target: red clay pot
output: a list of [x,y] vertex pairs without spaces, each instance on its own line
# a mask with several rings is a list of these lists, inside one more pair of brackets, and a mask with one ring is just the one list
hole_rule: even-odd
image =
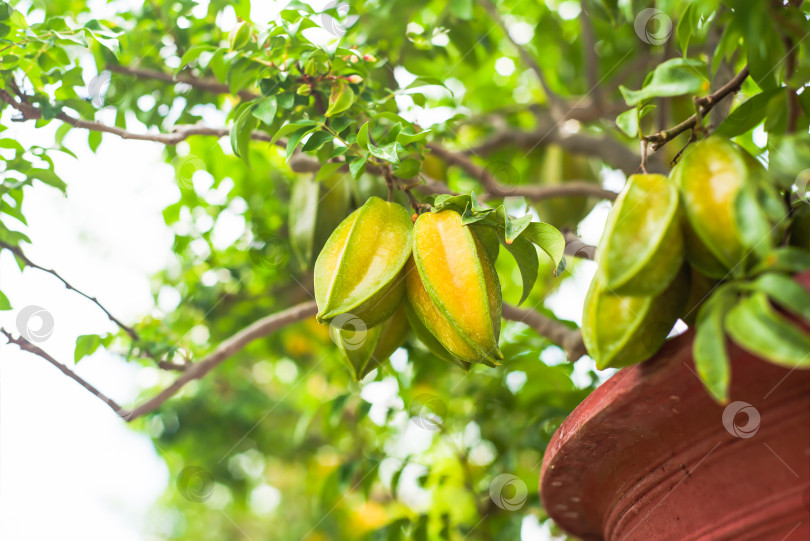
[[[648,362],[621,370],[590,395],[562,424],[551,440],[544,458],[540,481],[541,499],[549,515],[568,533],[590,540],[627,541],[691,540],[752,540],[797,541],[810,539],[810,370],[790,370],[766,362],[731,344],[732,374],[729,406],[725,408],[713,402],[696,375],[692,355],[693,332],[689,332],[671,340]],[[810,272],[797,279],[810,290]]]

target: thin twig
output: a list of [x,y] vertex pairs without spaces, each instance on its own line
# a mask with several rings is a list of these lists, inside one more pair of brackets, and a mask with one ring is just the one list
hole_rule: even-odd
[[495,197],[522,196],[532,200],[538,200],[558,197],[581,196],[589,196],[612,200],[616,198],[616,193],[605,189],[595,183],[584,181],[572,181],[557,185],[508,185],[500,183],[490,171],[476,164],[466,155],[449,151],[437,145],[429,143],[427,147],[438,156],[452,165],[457,166],[471,176],[479,180],[488,194]]
[[[79,119],[62,112],[54,117],[74,127],[91,131],[114,134],[126,140],[140,140],[160,143],[171,146],[179,143],[194,135],[213,136],[220,138],[229,136],[231,130],[224,128],[212,128],[196,125],[188,125],[176,126],[171,133],[134,133],[118,127],[105,124],[101,122]],[[35,120],[43,117],[40,109],[25,100],[18,101],[4,90],[0,89],[0,98],[22,114],[22,120]],[[267,141],[272,141],[272,136],[264,132],[254,131],[251,135],[252,140]],[[277,141],[277,145],[281,146],[283,142]]]
[[[748,66],[746,66],[731,80],[716,91],[695,101],[701,117],[706,115],[714,106],[728,96],[738,91],[749,74]],[[686,131],[695,128],[699,122],[700,116],[696,113],[674,127],[644,137],[645,140],[650,143],[649,150],[654,153],[677,136]]]
[[241,350],[252,341],[270,334],[288,325],[305,319],[314,316],[317,310],[314,300],[294,306],[260,319],[239,331],[224,341],[200,361],[193,364],[182,373],[173,383],[153,397],[132,410],[128,422],[156,409],[176,393],[189,382],[203,377],[214,368]]
[[66,366],[59,362],[52,356],[42,349],[29,341],[22,336],[15,338],[9,332],[0,327],[0,331],[6,338],[8,343],[17,345],[22,350],[36,355],[46,360],[66,375],[81,385],[87,390],[105,403],[117,414],[125,420],[130,420],[131,412],[123,408],[73,371]]
[[11,245],[5,242],[0,240],[0,248],[4,248],[10,251],[14,254],[28,266],[52,275],[62,282],[67,289],[74,291],[92,302],[105,313],[110,320],[123,330],[134,340],[139,340],[139,336],[133,328],[125,324],[120,320],[112,315],[99,301],[96,297],[92,297],[73,286],[54,270],[43,267],[35,263],[28,258],[19,247]]
[[11,334],[0,328],[0,333],[4,334],[9,342],[17,345],[22,349],[45,359],[110,406],[120,417],[129,422],[156,409],[192,380],[200,379],[217,366],[241,350],[252,341],[270,334],[288,325],[305,319],[312,316],[316,313],[315,301],[308,301],[260,319],[244,328],[225,340],[199,362],[188,365],[173,383],[153,397],[131,410],[124,409],[66,367],[40,348],[32,344],[24,338],[13,338]]
[[571,231],[563,231],[563,233],[566,244],[564,252],[567,255],[578,258],[590,260],[595,260],[596,254],[596,246],[588,244],[581,240],[576,234]]

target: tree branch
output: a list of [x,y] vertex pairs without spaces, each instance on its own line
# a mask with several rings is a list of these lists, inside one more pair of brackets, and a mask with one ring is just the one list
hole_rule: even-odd
[[[315,315],[317,309],[314,301],[308,301],[260,319],[249,325],[224,341],[200,361],[186,366],[182,373],[173,383],[153,397],[131,410],[123,408],[43,350],[22,337],[14,339],[11,334],[0,328],[0,332],[7,338],[8,342],[18,345],[21,349],[40,356],[55,366],[72,379],[76,381],[111,407],[120,417],[129,422],[156,409],[192,380],[200,379],[217,366],[242,349],[252,341],[270,334],[288,325]],[[172,365],[172,369],[179,369],[180,365]]]
[[28,258],[19,247],[14,246],[0,240],[0,248],[4,248],[12,252],[28,266],[50,274],[60,280],[67,289],[74,291],[92,302],[102,310],[113,323],[123,330],[134,340],[140,339],[137,333],[132,327],[125,324],[120,320],[112,315],[99,301],[96,297],[92,297],[73,286],[54,270],[45,268],[35,263]]
[[[185,84],[202,91],[214,94],[232,94],[229,85],[221,83],[217,80],[212,78],[198,78],[193,76],[179,75],[175,75],[156,70],[112,64],[106,66],[107,71],[143,79],[152,79],[172,83],[176,83]],[[246,101],[257,98],[259,95],[248,90],[242,90],[235,94]]]
[[701,98],[695,100],[698,112],[672,128],[643,137],[649,144],[649,152],[654,152],[658,150],[670,141],[682,133],[695,127],[699,124],[699,119],[704,117],[714,106],[728,96],[738,91],[749,74],[748,66],[745,66],[735,77],[716,91]]
[[523,323],[535,330],[538,334],[547,338],[565,351],[570,362],[574,362],[587,353],[579,331],[572,329],[560,322],[544,316],[534,309],[517,307],[509,304],[503,304],[502,313],[504,319]]
[[[176,126],[171,133],[133,133],[116,126],[112,126],[96,121],[78,119],[63,112],[58,114],[56,118],[74,127],[98,132],[114,134],[126,140],[138,140],[155,142],[167,145],[176,145],[193,135],[214,136],[219,138],[229,136],[231,130],[224,128],[212,128],[196,125],[190,125]],[[40,109],[21,98],[21,102],[17,100],[4,90],[0,88],[0,98],[21,113],[23,120],[34,120],[42,118],[42,113]],[[251,135],[251,139],[270,142],[272,138],[269,134],[255,130]],[[277,145],[283,144],[277,141]]]
[[595,260],[596,252],[596,246],[590,245],[584,242],[574,233],[570,231],[563,231],[563,233],[566,244],[564,252],[567,255],[578,258],[591,260]]
[[286,326],[315,315],[317,309],[314,301],[308,301],[260,319],[246,327],[224,341],[200,361],[192,364],[170,385],[152,398],[133,409],[126,420],[130,421],[156,409],[188,383],[193,380],[200,379],[217,366],[235,354],[252,341],[270,334]]
[[[629,175],[637,171],[641,160],[640,155],[630,149],[623,143],[606,135],[599,136],[582,133],[564,133],[559,129],[558,124],[542,120],[540,125],[532,131],[510,130],[501,130],[481,144],[472,147],[464,154],[486,155],[503,146],[513,145],[531,150],[541,145],[557,144],[563,149],[572,153],[598,157],[612,167],[620,170]],[[665,169],[663,164],[656,164],[651,168],[662,171]]]
[[42,349],[33,344],[23,337],[15,338],[8,332],[4,328],[0,328],[0,332],[5,336],[9,344],[15,344],[22,350],[36,355],[46,360],[66,375],[84,387],[84,388],[104,402],[117,414],[126,420],[129,420],[130,412],[119,405],[66,366],[60,363],[53,357]]
[[452,165],[457,166],[469,175],[477,179],[482,185],[487,193],[495,197],[522,196],[532,200],[571,196],[590,196],[613,200],[618,194],[605,189],[597,184],[584,181],[572,181],[557,185],[507,185],[500,183],[490,171],[477,165],[466,155],[449,151],[438,145],[428,142],[427,147],[438,156]]

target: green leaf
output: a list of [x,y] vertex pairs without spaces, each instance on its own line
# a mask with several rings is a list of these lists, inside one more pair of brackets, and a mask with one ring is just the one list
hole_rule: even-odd
[[776,312],[770,304],[767,295],[763,292],[757,292],[739,301],[729,312],[725,321],[726,330],[734,341],[749,352],[777,364],[789,367],[810,367],[810,335]]
[[692,32],[692,29],[697,26],[694,18],[696,11],[694,8],[694,4],[689,4],[684,12],[679,19],[676,31],[678,42],[683,55],[686,56],[688,47]]
[[619,129],[629,137],[634,138],[638,136],[638,109],[635,107],[618,115],[615,122]]
[[286,159],[288,162],[290,158],[303,137],[316,129],[316,126],[304,126],[291,134],[288,139],[287,143],[286,152]]
[[756,291],[764,292],[774,302],[790,312],[802,318],[810,324],[810,293],[803,287],[789,276],[778,273],[769,272],[760,276],[750,284],[750,288]]
[[329,142],[333,141],[334,137],[331,133],[324,131],[318,131],[313,133],[307,141],[302,148],[303,151],[309,151],[316,150],[320,148],[325,144]]
[[191,63],[197,60],[203,52],[216,50],[216,47],[211,45],[196,45],[187,50],[181,59],[180,65],[176,71],[180,71]]
[[356,143],[363,149],[367,149],[369,145],[369,123],[367,120],[361,127],[358,132],[356,139]]
[[740,189],[734,201],[734,213],[735,223],[744,246],[755,253],[761,258],[767,256],[772,247],[772,227],[757,199],[756,186],[749,183]]
[[281,126],[271,139],[270,145],[274,144],[278,139],[287,135],[303,127],[308,126],[313,129],[319,124],[312,120],[301,120],[299,121],[291,122]]
[[417,160],[409,158],[410,159],[403,160],[394,171],[395,175],[400,178],[407,179],[413,178],[417,176],[421,167],[421,163]]
[[750,271],[750,275],[755,276],[766,272],[773,271],[791,273],[797,273],[810,269],[810,254],[805,250],[790,246],[777,248],[767,255],[765,259],[759,263]]
[[495,228],[482,224],[473,224],[469,227],[476,237],[481,243],[485,251],[493,263],[497,260],[498,257],[500,244],[497,233]]
[[364,170],[370,154],[365,154],[364,156],[353,161],[349,163],[349,168],[352,176],[355,180],[362,174]]
[[752,129],[764,120],[766,113],[766,108],[768,103],[772,97],[782,90],[779,89],[773,89],[758,94],[752,97],[737,107],[712,133],[731,138],[744,133]]
[[369,143],[368,149],[373,156],[384,160],[394,164],[399,164],[399,159],[396,147],[397,143],[396,142],[380,147],[370,144]]
[[234,117],[234,122],[230,134],[230,139],[232,148],[236,156],[241,157],[249,165],[249,152],[251,135],[258,123],[256,118],[251,113],[254,103],[246,103],[239,106],[235,112]]
[[697,319],[695,339],[693,345],[693,355],[696,369],[700,378],[713,398],[721,404],[728,402],[728,387],[730,380],[730,363],[726,347],[726,339],[724,327],[724,321],[727,313],[733,307],[736,300],[736,292],[734,288],[726,287],[720,287],[700,309]]
[[355,96],[353,91],[349,85],[344,79],[339,79],[331,90],[328,107],[325,116],[330,117],[341,113],[350,108],[354,101]]
[[550,224],[539,222],[531,222],[521,235],[535,244],[549,256],[556,266],[560,265],[563,259],[565,247],[565,239],[562,233]]
[[96,351],[101,344],[101,337],[97,335],[93,334],[91,335],[81,335],[77,337],[75,350],[74,353],[74,362],[78,362],[83,358],[90,355]]
[[251,30],[249,24],[245,21],[232,29],[229,34],[229,46],[231,50],[238,50],[243,48],[249,42]]
[[518,266],[522,280],[522,294],[518,304],[521,304],[528,297],[536,282],[538,274],[539,262],[535,246],[531,242],[526,239],[521,237],[514,240],[511,244],[504,242],[503,243],[506,248],[513,256]]
[[102,141],[102,133],[97,131],[91,131],[88,135],[88,144],[92,152],[96,152]]
[[53,170],[36,168],[30,170],[28,173],[28,179],[37,179],[48,185],[58,189],[62,192],[65,193],[67,186],[63,180],[59,178]]
[[0,311],[11,310],[12,306],[9,300],[5,294],[1,291],[0,292]]
[[397,134],[396,141],[401,144],[404,145],[419,141],[424,140],[430,132],[430,130],[424,130],[418,133],[414,133],[410,128],[407,128]]
[[640,91],[634,91],[620,85],[620,90],[628,106],[634,106],[643,100],[658,97],[675,96],[699,92],[703,88],[706,78],[700,70],[704,65],[701,61],[682,58],[675,58],[659,64],[653,73],[650,79]]
[[253,116],[268,125],[272,125],[275,119],[278,106],[276,96],[268,96],[258,101],[255,107],[252,111]]
[[532,215],[526,215],[517,219],[511,219],[505,211],[504,207],[500,206],[497,210],[498,214],[503,214],[505,230],[504,237],[507,244],[511,244],[528,226],[532,219]]

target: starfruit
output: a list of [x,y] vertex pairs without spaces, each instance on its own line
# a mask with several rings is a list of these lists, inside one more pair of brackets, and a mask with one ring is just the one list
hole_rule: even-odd
[[686,218],[686,226],[694,231],[687,234],[687,260],[707,276],[722,278],[727,271],[736,267],[745,255],[745,249],[735,214],[735,206],[738,195],[749,180],[749,176],[759,163],[731,142],[719,136],[711,136],[688,149],[672,173],[673,181],[678,185]]
[[503,358],[497,344],[500,329],[501,311],[501,297],[500,284],[493,265],[483,248],[468,227],[462,225],[461,215],[451,209],[439,212],[423,214],[416,220],[413,237],[413,257],[406,266],[406,283],[407,297],[417,317],[437,340],[450,354],[464,362],[473,363],[477,362],[493,364]]
[[631,175],[610,212],[598,251],[600,279],[607,289],[622,295],[656,295],[666,288],[681,268],[684,257],[684,244],[680,221],[678,189],[665,176],[653,174]]
[[[576,179],[580,182],[585,181],[598,185],[599,179],[597,172],[587,157],[566,152],[558,144],[550,144],[546,149],[539,169],[538,176],[546,185],[563,185],[570,179]],[[592,210],[596,202],[596,198],[584,196],[567,196],[569,197],[541,200],[534,203],[534,207],[543,221],[553,224],[559,228],[570,228],[575,230],[580,221]],[[513,179],[504,179],[504,182],[513,183]],[[496,176],[498,171],[493,171]]]
[[[444,347],[427,328],[418,316],[408,300],[406,299],[403,304],[410,329],[412,330],[415,337],[433,354],[443,360],[456,365],[468,372],[472,366],[471,363],[460,360],[445,349]],[[414,267],[412,272],[417,272]]]
[[585,301],[582,326],[582,337],[589,354],[595,361],[598,369],[617,368],[639,363],[653,356],[663,344],[682,310],[689,291],[689,274],[685,265],[676,276],[668,288],[656,296],[635,296],[617,295],[606,288],[598,277],[593,280]]
[[331,338],[337,346],[342,358],[356,381],[360,381],[373,370],[381,365],[398,348],[404,343],[408,335],[409,327],[403,303],[384,324],[369,328],[358,321],[355,325],[351,320],[346,322],[340,327],[330,325],[329,330]]
[[400,304],[404,294],[403,268],[411,253],[412,222],[408,211],[400,205],[373,196],[361,207],[349,215],[332,233],[316,261],[314,269],[315,298],[319,309],[316,317],[319,322],[326,323],[343,314],[349,314],[360,319],[369,328],[380,324],[391,316]]

